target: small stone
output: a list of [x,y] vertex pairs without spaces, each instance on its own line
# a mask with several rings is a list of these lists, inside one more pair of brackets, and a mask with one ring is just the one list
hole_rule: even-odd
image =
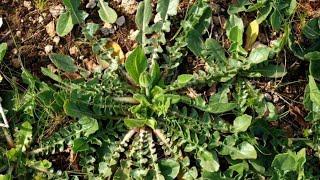
[[45,47],[45,51],[48,55],[53,49],[53,46],[52,45],[48,45],[46,46]]
[[138,6],[138,2],[135,0],[122,0],[121,3],[121,5],[120,5],[124,10],[127,14],[134,14],[136,11]]
[[17,48],[14,48],[12,51],[12,52],[15,56],[18,52]]
[[120,16],[116,21],[116,23],[118,26],[122,26],[125,22],[125,17],[124,16]]
[[93,9],[96,5],[96,0],[88,0],[90,1],[86,4],[86,8],[91,9]]
[[100,29],[102,34],[106,36],[110,34],[112,34],[116,31],[112,28],[102,28]]
[[21,37],[21,31],[17,31],[16,34],[17,37]]
[[42,16],[45,17],[47,16],[47,13],[43,12],[45,13],[42,13]]
[[79,49],[75,46],[74,46],[70,48],[69,51],[70,55],[76,55],[79,51]]
[[21,67],[21,63],[19,59],[17,58],[13,58],[12,60],[11,58],[11,63],[14,68],[20,68]]
[[272,101],[272,97],[269,93],[265,93],[264,96],[267,101],[271,102]]
[[64,8],[60,3],[59,5],[50,7],[49,10],[49,11],[54,18],[58,17],[58,16],[64,12]]
[[38,21],[40,23],[42,23],[44,20],[45,19],[41,16],[39,16]]
[[274,94],[273,97],[273,102],[275,103],[279,102],[280,99],[278,95]]
[[27,8],[29,10],[33,9],[32,8],[31,1],[24,1],[23,4],[23,6]]
[[50,37],[54,37],[55,35],[55,26],[54,21],[52,21],[46,25],[46,31]]
[[60,37],[59,36],[55,36],[53,39],[53,42],[57,45],[58,45],[60,41]]

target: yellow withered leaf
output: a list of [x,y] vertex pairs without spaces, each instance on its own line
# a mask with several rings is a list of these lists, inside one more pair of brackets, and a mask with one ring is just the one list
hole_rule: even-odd
[[247,28],[246,33],[246,41],[245,48],[246,50],[250,50],[252,47],[252,46],[255,42],[259,33],[259,22],[258,24],[257,20],[255,20],[251,22]]
[[124,53],[123,52],[119,44],[113,41],[109,41],[106,46],[106,48],[109,48],[107,49],[111,48],[113,49],[113,53],[111,55],[114,57],[118,56],[119,58],[119,63],[122,64],[124,63],[125,59]]

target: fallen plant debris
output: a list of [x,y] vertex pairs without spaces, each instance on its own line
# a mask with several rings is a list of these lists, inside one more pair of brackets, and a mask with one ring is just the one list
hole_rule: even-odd
[[15,179],[208,179],[320,179],[320,77],[320,17],[314,13],[320,8],[314,1],[282,0],[221,0],[217,1],[203,0],[144,0],[140,1],[130,0],[121,1],[117,0],[36,0],[23,2],[3,0],[0,4],[0,140],[0,180]]

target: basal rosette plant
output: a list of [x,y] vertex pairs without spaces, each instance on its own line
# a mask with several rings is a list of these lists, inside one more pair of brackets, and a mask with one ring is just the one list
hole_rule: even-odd
[[[100,64],[92,73],[78,66],[73,58],[67,55],[55,53],[48,56],[57,69],[57,73],[43,67],[42,72],[51,82],[42,81],[23,68],[21,77],[27,88],[23,93],[15,83],[13,93],[9,93],[6,99],[13,99],[12,108],[8,109],[7,116],[12,115],[19,121],[12,123],[9,130],[14,134],[14,145],[9,148],[0,148],[1,156],[0,179],[22,178],[49,179],[190,179],[304,179],[311,178],[313,171],[305,171],[306,155],[306,146],[291,147],[283,132],[279,129],[270,127],[268,123],[279,119],[274,105],[266,100],[263,95],[248,79],[254,77],[279,78],[286,75],[286,68],[271,62],[289,42],[290,25],[281,26],[281,20],[277,19],[279,12],[285,12],[292,17],[295,8],[294,1],[258,1],[254,3],[250,1],[242,0],[228,9],[229,17],[226,24],[226,35],[231,45],[227,51],[219,41],[211,37],[208,31],[212,25],[212,10],[207,0],[197,0],[190,8],[171,42],[167,38],[170,31],[172,18],[177,14],[178,0],[159,0],[154,8],[150,0],[143,0],[139,4],[135,18],[137,29],[134,34],[138,44],[126,58],[115,43],[106,38],[97,38],[96,33],[101,26],[94,23],[82,24],[83,41],[91,45],[93,53]],[[67,11],[58,18],[57,31],[60,36],[67,35],[75,24],[84,23],[88,14],[78,9],[79,3],[72,0],[63,0]],[[254,46],[260,25],[269,16],[273,30],[283,32],[274,45],[270,46],[261,44]],[[314,79],[310,75],[305,97],[305,104],[310,110],[309,119],[318,119],[319,90]],[[113,23],[118,15],[104,1],[99,0],[99,15],[104,22]],[[203,61],[203,68],[187,73],[180,68],[186,63],[186,56]],[[243,21],[239,12],[258,12],[258,19],[249,23],[246,33]],[[68,159],[69,167],[57,168],[53,159],[56,155]],[[79,73],[81,78],[73,80],[66,78],[67,73]],[[310,146],[319,152],[318,139],[316,135]],[[315,124],[313,132],[318,132],[319,127]],[[250,39],[243,42],[244,33]],[[0,60],[4,51],[0,45]]]

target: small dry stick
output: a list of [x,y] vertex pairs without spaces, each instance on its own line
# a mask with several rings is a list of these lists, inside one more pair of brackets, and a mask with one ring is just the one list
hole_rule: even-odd
[[10,134],[7,129],[8,127],[9,129],[9,125],[3,110],[1,102],[2,100],[0,96],[0,113],[4,123],[0,123],[0,127],[2,127],[5,137],[10,148],[13,148],[14,147],[14,143],[12,138]]
[[0,123],[0,127],[9,128],[8,122],[5,115],[1,104],[2,100],[1,96],[0,98],[0,113],[2,117],[4,123]]

